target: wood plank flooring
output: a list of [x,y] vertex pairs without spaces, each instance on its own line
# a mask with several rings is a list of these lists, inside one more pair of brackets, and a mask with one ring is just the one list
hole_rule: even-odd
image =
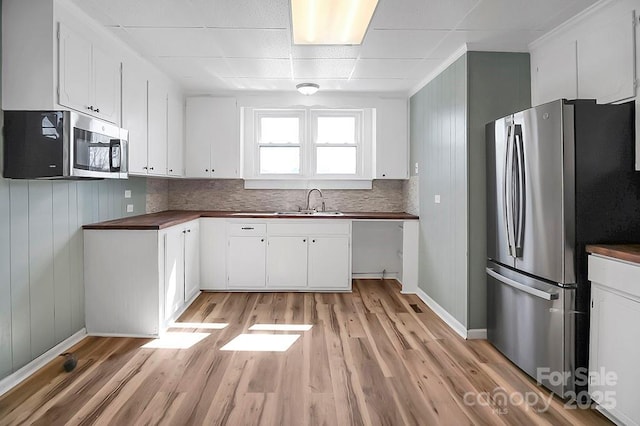
[[[62,369],[63,357],[51,363],[0,399],[0,425],[30,424],[55,425],[205,424],[210,425],[494,425],[545,424],[549,425],[610,424],[597,411],[565,408],[563,401],[549,397],[549,392],[539,387],[485,341],[463,341],[414,295],[401,295],[395,280],[356,280],[351,294],[291,293],[203,293],[182,316],[170,331],[188,343],[184,348],[144,348],[144,344],[165,344],[164,340],[88,337],[71,349],[79,358],[77,369],[67,374]],[[224,351],[220,349],[240,334],[259,335],[299,335],[296,341],[284,352],[248,351]],[[250,331],[253,324],[311,324],[308,331]]]

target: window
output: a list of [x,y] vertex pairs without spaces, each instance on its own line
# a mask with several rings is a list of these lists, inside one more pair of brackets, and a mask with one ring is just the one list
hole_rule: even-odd
[[259,173],[263,175],[299,175],[301,171],[301,160],[304,123],[304,111],[274,111],[264,110],[256,112],[256,131],[258,153]]
[[362,128],[362,112],[351,110],[328,110],[322,111],[312,110],[312,132],[314,163],[314,170],[316,175],[358,175]]
[[246,153],[246,178],[250,179],[270,181],[279,180],[299,181],[320,180],[328,181],[371,180],[371,155],[373,135],[374,110],[369,108],[359,109],[300,108],[245,109],[243,115],[246,121],[245,129]]

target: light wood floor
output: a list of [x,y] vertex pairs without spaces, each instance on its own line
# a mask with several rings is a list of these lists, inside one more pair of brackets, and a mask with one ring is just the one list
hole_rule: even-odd
[[[142,348],[150,339],[88,337],[71,349],[80,358],[77,368],[69,374],[62,370],[62,358],[51,363],[25,382],[0,399],[0,424],[99,424],[122,425],[136,424],[319,425],[379,425],[550,424],[554,425],[607,424],[606,420],[594,410],[565,409],[561,400],[552,399],[549,409],[543,410],[550,393],[539,387],[503,357],[485,341],[465,341],[453,332],[415,296],[401,295],[396,281],[355,280],[352,294],[256,293],[203,293],[178,321],[203,324],[170,330],[204,339],[186,349]],[[221,347],[241,333],[278,335],[295,334],[300,336],[286,352],[220,351]],[[252,324],[312,324],[309,331],[247,331]],[[501,396],[511,397],[511,401],[503,405]],[[224,329],[215,329],[216,324],[229,324]]]

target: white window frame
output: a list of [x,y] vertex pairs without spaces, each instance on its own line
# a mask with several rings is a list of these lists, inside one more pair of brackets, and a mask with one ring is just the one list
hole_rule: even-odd
[[[241,107],[241,137],[244,147],[242,155],[244,187],[251,189],[306,189],[314,187],[341,189],[371,189],[373,177],[373,158],[375,147],[375,108],[367,107],[333,106],[323,105],[313,106],[293,105],[289,107],[263,105]],[[360,150],[357,149],[357,173],[353,175],[315,174],[315,137],[316,125],[312,125],[311,114],[319,111],[322,115],[332,111],[338,114],[348,112],[360,114],[360,121],[358,125]],[[300,118],[301,152],[300,174],[261,174],[259,148],[260,117],[267,116],[289,117],[295,115]],[[340,143],[331,146],[345,146]],[[284,147],[292,144],[283,144]]]
[[[306,169],[305,153],[307,120],[307,112],[302,109],[256,109],[254,112],[254,120],[255,124],[254,135],[254,149],[255,167],[254,174],[259,177],[272,179],[276,178],[281,179],[299,179],[305,175]],[[299,173],[266,174],[260,172],[260,147],[299,147]],[[281,143],[261,143],[261,119],[264,117],[285,118],[294,117],[299,119],[299,144]]]
[[[311,176],[314,178],[323,178],[342,179],[359,178],[363,176],[363,136],[364,132],[363,125],[363,119],[364,111],[361,109],[310,109],[310,126],[311,136],[309,146],[311,161]],[[317,171],[317,149],[320,147],[356,147],[356,170],[354,174],[329,174],[325,173],[319,174]],[[318,143],[317,139],[318,135],[318,119],[321,117],[353,117],[355,120],[355,142],[351,144],[342,144]]]

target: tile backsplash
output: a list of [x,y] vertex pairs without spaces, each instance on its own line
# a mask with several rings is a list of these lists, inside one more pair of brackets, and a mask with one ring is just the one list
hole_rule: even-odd
[[[244,180],[196,180],[182,179],[178,180],[148,179],[147,207],[149,212],[171,209],[186,210],[236,210],[259,211],[292,211],[305,206],[307,190],[268,190],[244,189]],[[323,193],[327,210],[356,211],[378,211],[401,212],[406,209],[405,193],[402,180],[374,180],[372,190],[344,190],[326,189]],[[315,192],[311,199],[311,207],[320,207],[320,199]]]

